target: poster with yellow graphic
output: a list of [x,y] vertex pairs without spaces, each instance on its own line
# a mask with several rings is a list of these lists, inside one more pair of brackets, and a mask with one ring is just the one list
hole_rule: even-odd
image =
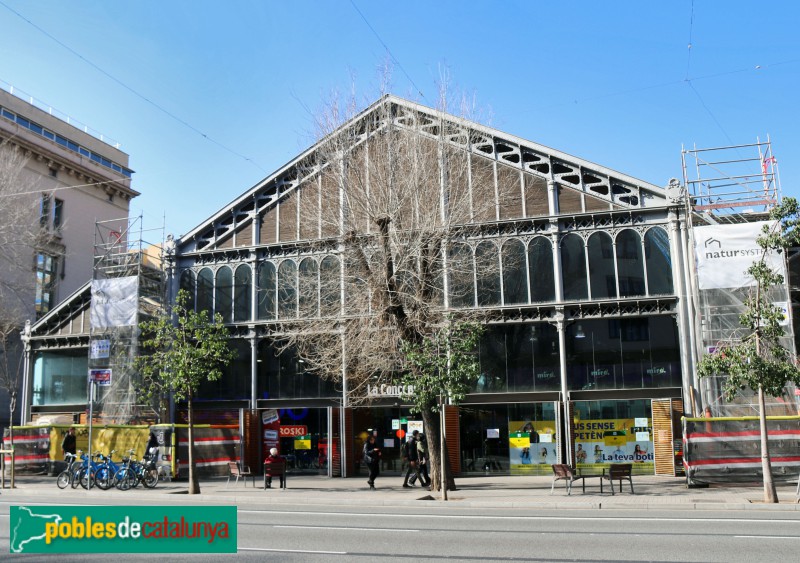
[[520,474],[535,475],[552,473],[550,465],[557,462],[557,442],[555,421],[509,421],[509,466],[511,474]]
[[591,471],[599,471],[610,464],[617,463],[633,463],[635,473],[646,474],[654,472],[654,463],[652,433],[652,421],[648,418],[626,419],[574,420],[575,460],[577,467]]

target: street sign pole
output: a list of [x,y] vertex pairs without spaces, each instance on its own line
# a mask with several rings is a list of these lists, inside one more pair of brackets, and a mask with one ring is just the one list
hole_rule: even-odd
[[87,489],[91,490],[92,480],[91,470],[92,468],[92,441],[93,419],[93,408],[95,385],[93,373],[90,377],[89,407],[88,418],[88,444],[87,476]]

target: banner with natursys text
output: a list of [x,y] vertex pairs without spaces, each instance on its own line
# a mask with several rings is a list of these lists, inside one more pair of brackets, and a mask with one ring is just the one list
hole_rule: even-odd
[[235,553],[237,549],[237,512],[235,506],[69,506],[37,506],[11,506],[9,518],[9,544],[11,553]]

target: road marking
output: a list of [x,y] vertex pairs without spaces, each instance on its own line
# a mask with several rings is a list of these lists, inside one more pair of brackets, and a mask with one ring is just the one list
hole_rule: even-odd
[[256,548],[247,548],[239,547],[237,551],[274,552],[296,553],[319,554],[333,554],[342,555],[347,554],[347,552],[341,551],[324,551],[306,550],[284,549]]
[[379,517],[396,519],[401,518],[442,519],[493,520],[516,520],[527,521],[531,520],[564,521],[580,520],[597,522],[599,521],[636,522],[648,521],[661,522],[722,522],[745,523],[791,523],[796,525],[799,520],[795,519],[754,519],[732,518],[692,518],[682,517],[678,518],[618,517],[590,516],[586,517],[572,516],[514,516],[470,515],[422,514],[415,514],[393,513],[389,514],[375,513],[362,513],[295,511],[243,510],[238,510],[238,513],[264,515],[268,514],[316,516],[362,516],[374,518]]
[[777,536],[755,535],[736,535],[735,538],[759,539],[800,539],[800,536]]
[[[396,532],[397,528],[379,528],[357,527],[344,527],[322,526],[287,525],[274,525],[273,528],[283,528],[306,529],[338,530],[370,531],[392,532]],[[418,532],[421,530],[403,528],[403,532]]]

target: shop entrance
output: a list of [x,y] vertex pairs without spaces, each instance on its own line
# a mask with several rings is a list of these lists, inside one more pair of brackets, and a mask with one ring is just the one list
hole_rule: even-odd
[[284,456],[287,460],[289,468],[293,473],[304,474],[328,474],[328,408],[288,408],[286,409],[268,409],[261,411],[263,457],[267,456],[270,448],[277,447],[280,455]]
[[420,414],[411,414],[409,407],[374,407],[353,409],[353,458],[355,462],[355,475],[365,474],[367,470],[362,461],[362,451],[363,445],[369,435],[375,435],[376,443],[381,450],[381,474],[388,475],[400,475],[404,469],[400,452],[400,446],[405,437],[414,430],[425,431]]

